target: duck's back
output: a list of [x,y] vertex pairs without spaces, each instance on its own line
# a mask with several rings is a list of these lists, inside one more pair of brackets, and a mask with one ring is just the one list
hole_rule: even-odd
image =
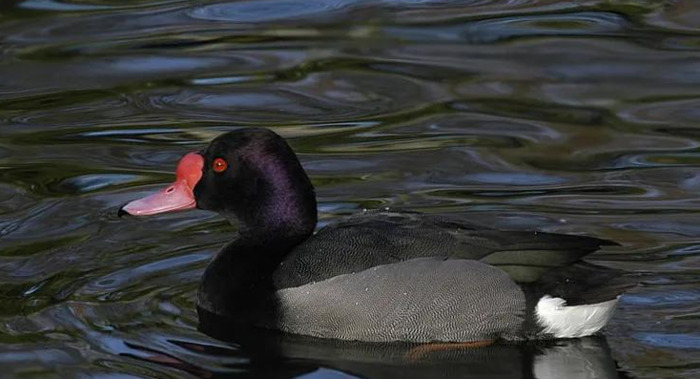
[[492,229],[458,219],[418,213],[396,212],[364,212],[327,226],[299,245],[287,255],[274,274],[275,287],[279,289],[299,286],[345,274],[350,274],[381,265],[396,263],[417,258],[434,257],[457,259],[480,260],[506,270],[517,282],[534,282],[545,272],[553,268],[567,266],[610,242],[588,237],[524,231],[508,231]]

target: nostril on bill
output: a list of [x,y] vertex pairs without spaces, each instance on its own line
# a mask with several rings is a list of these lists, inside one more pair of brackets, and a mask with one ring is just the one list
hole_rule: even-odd
[[126,204],[123,206],[119,207],[118,211],[117,212],[117,217],[121,218],[121,217],[129,214],[129,213],[123,209]]

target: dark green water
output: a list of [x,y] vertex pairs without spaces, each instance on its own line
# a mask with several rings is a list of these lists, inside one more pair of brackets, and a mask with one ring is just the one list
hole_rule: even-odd
[[[412,1],[312,0],[222,1],[2,0],[0,8],[0,377],[45,378],[90,377],[121,378],[142,377],[389,378],[436,377],[591,378],[595,377],[700,378],[700,2],[689,0],[663,1]],[[217,134],[238,126],[269,126],[289,139],[317,186],[322,224],[364,208],[393,207],[440,213],[458,213],[499,227],[592,235],[616,240],[624,246],[592,257],[601,264],[655,275],[623,299],[603,339],[564,342],[544,347],[500,347],[454,355],[429,354],[418,357],[397,347],[332,346],[301,341],[273,342],[273,349],[217,341],[197,331],[194,294],[205,263],[231,235],[231,228],[218,216],[199,211],[134,220],[117,219],[116,208],[169,182],[179,156],[203,146]]]

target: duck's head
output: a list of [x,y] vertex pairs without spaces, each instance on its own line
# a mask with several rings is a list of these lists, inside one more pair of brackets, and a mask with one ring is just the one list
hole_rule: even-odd
[[142,216],[196,208],[218,212],[228,219],[240,222],[241,234],[309,235],[316,225],[316,201],[312,185],[295,154],[283,138],[268,129],[248,128],[229,132],[214,139],[204,151],[188,153],[179,161],[175,182],[161,191],[144,198],[130,202],[120,209],[120,214],[126,213],[136,216]]

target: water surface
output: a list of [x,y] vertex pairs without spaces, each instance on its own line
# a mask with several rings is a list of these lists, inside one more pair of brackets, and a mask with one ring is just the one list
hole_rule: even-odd
[[[457,1],[269,0],[255,1],[109,0],[7,0],[0,2],[0,363],[4,374],[25,377],[364,377],[368,378],[451,377],[608,377],[671,378],[700,376],[700,6],[693,0],[624,1],[484,0]],[[454,355],[418,354],[407,347],[328,346],[293,340],[266,344],[224,343],[199,332],[194,307],[197,282],[208,261],[233,231],[219,216],[199,211],[132,220],[117,219],[116,208],[169,182],[178,158],[228,129],[264,125],[287,137],[316,185],[322,225],[365,208],[392,207],[435,213],[454,213],[499,227],[600,236],[624,245],[591,257],[599,264],[654,274],[623,300],[603,338],[526,347],[505,346]]]

